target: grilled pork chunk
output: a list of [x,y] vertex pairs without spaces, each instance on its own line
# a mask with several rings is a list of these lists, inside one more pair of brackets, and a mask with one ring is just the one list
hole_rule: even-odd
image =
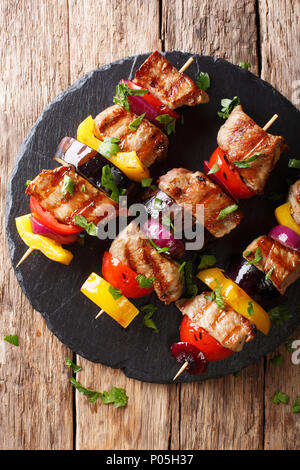
[[[178,168],[171,170],[159,178],[159,188],[173,198],[177,204],[184,208],[184,205],[191,204],[191,209],[193,214],[197,219],[197,204],[203,204],[204,208],[204,227],[213,235],[218,238],[222,237],[232,231],[240,222],[242,218],[242,213],[238,210],[229,214],[222,220],[218,219],[221,210],[227,207],[235,204],[235,202],[201,172],[192,172],[183,168]],[[200,219],[198,219],[201,224],[202,222]]]
[[153,285],[158,298],[167,305],[176,300],[182,295],[183,287],[180,279],[179,264],[170,258],[166,256],[159,254],[139,229],[134,222],[131,222],[118,236],[113,242],[110,248],[109,252],[115,257],[138,273],[148,278],[154,277]]
[[288,199],[291,205],[292,213],[292,215],[296,223],[300,225],[300,180],[297,180],[291,187],[289,193]]
[[203,103],[207,103],[209,99],[208,95],[203,91],[185,74],[180,72],[164,57],[158,51],[154,51],[136,72],[134,81],[139,85],[147,89],[171,110],[184,105],[192,106]]
[[254,122],[243,110],[242,106],[238,105],[231,113],[225,123],[221,127],[218,133],[217,140],[219,146],[225,153],[228,160],[234,165],[234,162],[241,162],[246,159],[257,153],[257,158],[249,164],[248,168],[238,168],[239,172],[245,183],[254,193],[261,194],[263,190],[270,172],[274,167],[279,159],[281,154],[286,148],[283,137],[269,134]]
[[[288,287],[300,277],[300,255],[295,251],[284,246],[280,243],[264,235],[254,240],[246,249],[243,254],[244,257],[250,261],[255,258],[255,252],[258,248],[257,254],[261,256],[261,259],[255,263],[255,266],[266,274],[271,272],[270,279],[279,292],[283,295]],[[249,255],[248,252],[252,252]]]
[[224,347],[236,352],[242,350],[244,343],[250,341],[255,337],[256,331],[255,326],[250,323],[246,318],[242,316],[226,305],[226,309],[222,309],[217,306],[216,302],[210,300],[205,297],[211,293],[205,292],[191,299],[181,299],[176,302],[176,305],[184,315],[187,315],[194,324],[203,328]]
[[[102,192],[98,190],[87,181],[76,173],[73,166],[63,166],[52,170],[44,170],[31,182],[27,188],[26,193],[34,196],[43,208],[52,213],[59,222],[66,224],[71,224],[76,225],[74,218],[75,215],[82,215],[89,221],[96,225],[106,216],[110,217],[114,215],[118,205]],[[73,196],[68,192],[63,190],[63,183],[65,175],[69,177],[73,180]],[[81,191],[84,184],[85,192]]]
[[129,127],[130,123],[135,120],[138,116],[132,112],[119,105],[114,105],[106,109],[96,116],[95,121],[95,133],[96,137],[103,141],[105,137],[114,137],[120,139],[119,145],[122,151],[126,152],[135,150],[142,163],[148,167],[152,165],[155,161],[159,161],[166,158],[168,146],[168,137],[157,127],[144,118],[136,131],[131,131]]

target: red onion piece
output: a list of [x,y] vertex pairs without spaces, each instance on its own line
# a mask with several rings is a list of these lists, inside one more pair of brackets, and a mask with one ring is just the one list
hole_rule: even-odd
[[230,190],[218,176],[217,173],[208,174],[211,168],[210,169],[209,163],[208,161],[204,161],[204,171],[208,178],[216,184],[219,185],[222,190],[235,201],[237,201],[236,197],[232,194]]
[[176,239],[173,233],[169,231],[166,227],[161,224],[155,219],[149,219],[142,227],[143,233],[150,239],[160,248],[168,247],[168,250],[171,256],[175,258],[180,258],[184,254],[185,248],[184,244],[181,239]]
[[293,230],[286,226],[281,225],[277,225],[270,230],[269,235],[272,239],[279,242],[283,245],[296,251],[300,254],[300,236],[295,232]]
[[45,226],[39,221],[33,217],[30,218],[30,219],[33,232],[40,235],[50,238],[60,244],[70,244],[75,242],[78,241],[78,235],[74,234],[68,235],[62,235],[50,229]]

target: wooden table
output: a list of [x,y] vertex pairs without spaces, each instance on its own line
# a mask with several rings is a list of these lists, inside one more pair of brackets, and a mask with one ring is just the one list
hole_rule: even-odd
[[[279,369],[269,362],[272,354],[245,370],[241,376],[208,381],[202,384],[166,385],[147,384],[126,378],[122,372],[76,358],[83,368],[78,378],[83,385],[98,390],[105,390],[112,386],[124,387],[130,397],[127,409],[118,409],[98,403],[91,405],[84,396],[74,391],[69,383],[70,372],[65,366],[65,357],[72,353],[50,333],[39,313],[33,311],[17,283],[9,258],[4,227],[5,199],[7,182],[19,147],[26,134],[48,103],[61,91],[87,72],[101,65],[125,56],[156,50],[180,50],[226,58],[236,64],[242,61],[251,61],[251,71],[260,75],[290,99],[300,86],[300,0],[239,0],[235,2],[220,0],[0,0],[1,86],[1,104],[4,109],[0,123],[1,175],[1,312],[0,335],[18,333],[21,345],[17,348],[0,341],[0,392],[1,396],[0,449],[289,449],[299,449],[300,416],[291,413],[289,406],[271,404],[270,397],[279,389],[294,398],[300,394],[299,367],[292,364],[284,345],[278,349],[284,356],[284,363]],[[300,338],[300,329],[292,337]]]

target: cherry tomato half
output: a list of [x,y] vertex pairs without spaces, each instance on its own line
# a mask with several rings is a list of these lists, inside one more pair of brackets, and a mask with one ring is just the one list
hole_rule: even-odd
[[203,352],[208,362],[209,361],[216,361],[224,359],[232,355],[234,352],[224,347],[201,327],[199,327],[193,323],[187,315],[184,315],[180,328],[180,338],[182,342],[187,342],[197,347],[201,351]]
[[231,167],[229,163],[226,161],[224,153],[219,146],[213,153],[208,163],[210,170],[215,164],[221,169],[213,174],[208,176],[216,176],[229,190],[232,195],[237,199],[244,199],[249,198],[254,196],[254,194],[243,182],[241,178],[237,169]]
[[147,288],[141,288],[136,278],[138,274],[128,266],[120,261],[119,259],[113,256],[109,252],[105,252],[103,257],[102,266],[102,274],[105,280],[111,284],[114,287],[120,290],[125,297],[132,298],[138,298],[143,297],[149,294],[153,291],[153,287]]
[[63,235],[67,235],[79,233],[79,232],[83,231],[82,227],[77,226],[73,225],[69,225],[58,222],[52,213],[44,209],[37,200],[37,199],[32,196],[30,198],[30,208],[32,215],[46,227],[54,231],[59,234]]

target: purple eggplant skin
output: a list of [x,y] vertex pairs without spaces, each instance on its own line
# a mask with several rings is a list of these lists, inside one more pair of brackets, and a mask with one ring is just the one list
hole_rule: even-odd
[[226,275],[247,293],[250,297],[261,305],[264,309],[268,310],[282,303],[286,300],[285,297],[280,294],[274,286],[271,280],[265,280],[265,274],[257,268],[254,264],[248,265],[248,261],[240,256],[232,259],[230,266],[226,270]]

